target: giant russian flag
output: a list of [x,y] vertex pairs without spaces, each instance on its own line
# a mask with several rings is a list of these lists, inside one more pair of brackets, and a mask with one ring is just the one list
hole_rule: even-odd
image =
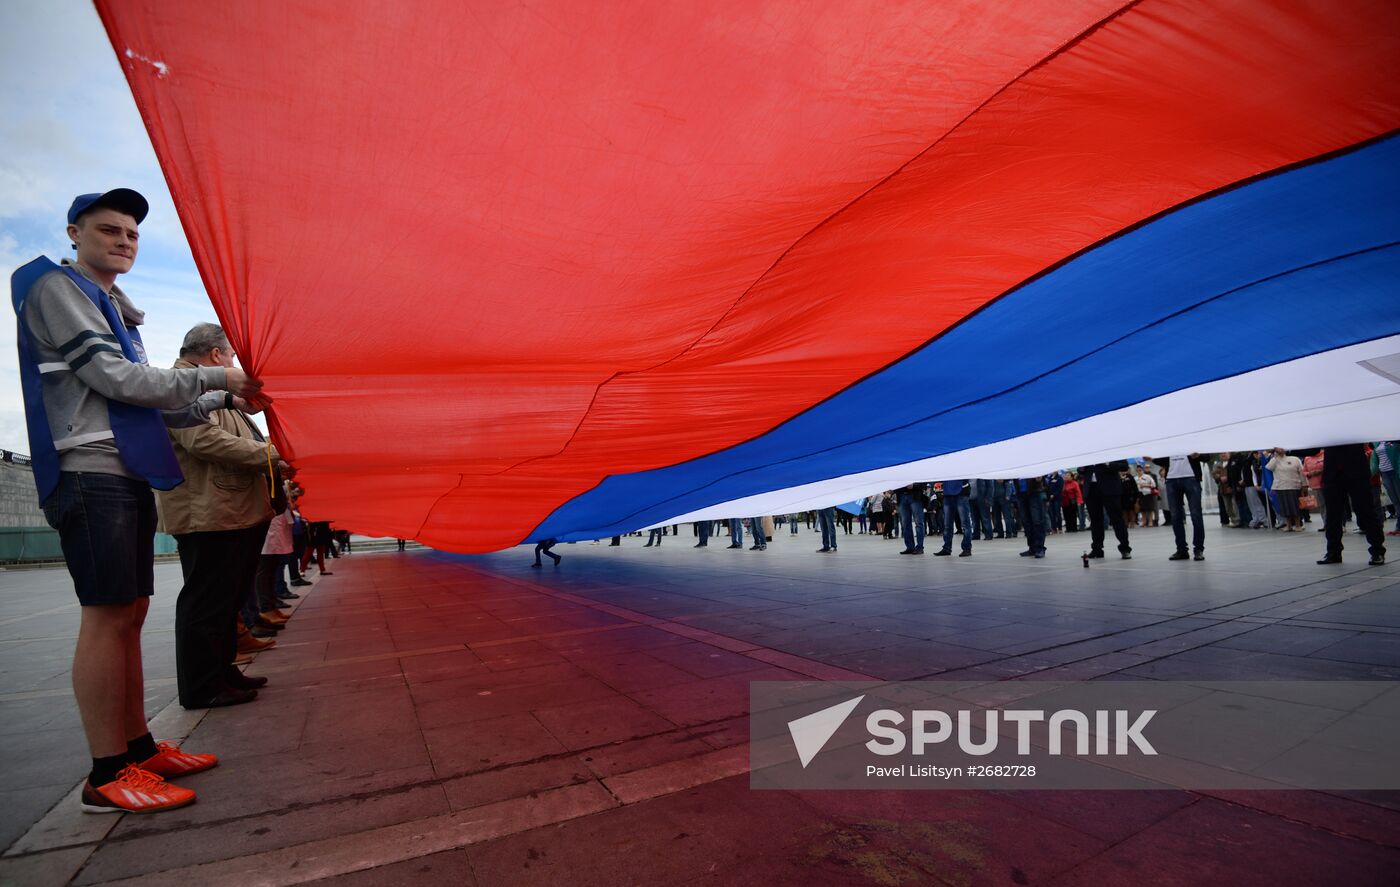
[[1346,442],[1400,434],[1400,6],[1390,0],[1134,0],[711,2],[428,2],[98,0],[98,6],[158,153],[209,294],[244,363],[268,381],[275,438],[301,468],[311,512],[364,532],[412,538],[457,551],[488,551],[538,537],[591,538],[678,518],[744,516],[833,504],[919,479],[1020,476],[1111,457]]

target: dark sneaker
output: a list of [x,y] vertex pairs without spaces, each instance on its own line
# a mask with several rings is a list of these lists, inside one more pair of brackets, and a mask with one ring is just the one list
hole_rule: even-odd
[[1182,561],[1190,559],[1190,556],[1186,550],[1179,550],[1169,557],[1169,561]]
[[1341,555],[1329,554],[1316,562],[1319,565],[1341,564],[1343,562]]
[[972,551],[969,549],[963,549],[958,556],[962,558],[972,557]]

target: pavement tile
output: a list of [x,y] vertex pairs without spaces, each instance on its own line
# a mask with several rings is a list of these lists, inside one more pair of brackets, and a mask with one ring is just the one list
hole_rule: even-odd
[[576,758],[590,772],[599,777],[605,777],[685,759],[709,752],[716,747],[692,731],[674,730],[663,734],[618,742],[580,752]]
[[193,867],[171,869],[116,884],[150,887],[185,887],[191,883],[206,887],[244,887],[251,883],[275,884],[302,883],[423,857],[549,824],[585,816],[611,807],[616,803],[596,782],[551,790],[533,798],[512,799],[483,808],[415,820],[368,831],[352,832],[301,845]]
[[457,651],[402,657],[399,661],[404,678],[411,686],[442,680],[489,672],[489,668],[472,652],[464,648]]
[[476,887],[477,883],[467,851],[453,849],[395,863],[361,870],[357,872],[306,882],[317,887],[383,887],[396,884],[411,884],[415,887]]
[[650,649],[649,655],[660,661],[674,666],[696,677],[707,678],[755,670],[758,665],[748,656],[723,650],[704,643],[689,642],[672,646]]
[[577,758],[560,757],[531,763],[503,766],[497,769],[475,773],[442,781],[442,787],[453,810],[469,809],[513,798],[530,796],[552,788],[592,781],[594,777],[589,768]]
[[205,823],[199,829],[145,833],[134,829],[125,831],[119,840],[109,840],[95,852],[75,883],[84,885],[263,852],[313,841],[352,831],[360,831],[437,815],[449,811],[442,789],[433,785],[362,798],[282,811],[269,820],[239,818],[230,821]]
[[81,773],[69,781],[10,790],[0,790],[0,849],[8,848],[24,834],[73,789],[74,784],[86,774]]
[[801,792],[797,796],[838,826],[806,850],[809,856],[848,865],[875,883],[1040,884],[1110,846],[1108,841],[1085,834],[1034,811],[1023,809],[990,792],[936,791],[843,792]]
[[1329,832],[1393,848],[1400,848],[1400,791],[1376,792],[1329,793],[1305,791],[1206,791],[1195,792],[1227,803],[1323,829]]
[[1343,639],[1314,651],[1310,655],[1319,659],[1368,664],[1393,667],[1400,667],[1400,636],[1368,632]]
[[628,694],[633,699],[672,722],[683,725],[698,724],[735,717],[748,713],[750,681],[793,680],[793,673],[778,669],[763,670],[693,681],[686,684],[640,691]]
[[574,664],[614,689],[623,693],[672,685],[693,680],[694,675],[675,666],[661,662],[644,652],[626,652],[591,658],[574,659]]
[[[789,844],[814,837],[826,827],[821,817],[782,792],[750,794],[743,778],[731,779],[654,800],[610,810],[553,827],[533,830],[487,842],[470,850],[479,883],[520,886],[569,884],[573,887],[616,887],[621,884],[654,885],[685,882],[704,872],[741,864],[748,859],[765,857]],[[598,850],[613,847],[651,848],[648,852],[623,856]]]
[[595,747],[607,743],[618,742],[673,729],[673,724],[624,696],[613,697],[534,709],[535,718],[561,743],[570,750]]
[[78,847],[69,849],[50,851],[29,856],[0,858],[0,884],[24,887],[43,885],[60,885],[68,883],[75,872],[79,870],[92,852],[92,847]]
[[423,734],[435,769],[439,776],[470,773],[562,753],[568,750],[527,710],[513,714],[423,729]]
[[436,778],[422,742],[415,747],[401,744],[391,749],[367,750],[359,746],[311,748],[306,754],[271,756],[260,759],[246,759],[183,779],[181,784],[198,792],[199,800],[195,804],[156,816],[122,817],[112,832],[118,836],[130,829],[145,832],[172,831],[233,818],[297,809],[427,782]]
[[748,773],[749,749],[737,746],[709,751],[697,756],[663,763],[642,769],[618,774],[605,779],[604,783],[613,794],[624,803],[632,803],[673,793],[733,776]]
[[1006,790],[993,792],[997,797],[1010,804],[1110,844],[1115,844],[1152,826],[1174,812],[1196,801],[1196,794],[1180,791],[1117,790],[1113,791],[1069,791]]
[[25,790],[67,782],[74,784],[89,770],[91,762],[85,737],[80,730],[60,729],[10,735],[4,739],[5,755],[3,786],[5,790]]
[[440,696],[417,704],[416,712],[419,723],[426,729],[493,718],[526,712],[556,704],[563,700],[594,700],[617,696],[616,691],[594,678],[585,676],[544,683],[502,688],[498,690],[478,690],[475,694],[455,696]]
[[343,742],[372,738],[384,732],[387,724],[398,730],[408,730],[415,722],[415,703],[407,687],[400,685],[357,693],[318,698],[311,703],[302,737],[304,743]]
[[1148,883],[1189,887],[1202,884],[1229,884],[1241,887],[1291,885],[1393,885],[1400,866],[1400,849],[1372,844],[1206,798],[1171,815],[1153,827],[1112,847],[1051,882],[1057,885],[1100,885],[1110,883]]
[[566,665],[569,661],[555,651],[550,649],[535,641],[512,641],[512,642],[488,646],[478,645],[471,648],[473,653],[493,671],[509,671],[546,665]]
[[586,672],[575,664],[563,661],[547,665],[528,666],[507,670],[480,672],[474,670],[465,674],[422,683],[410,681],[413,698],[420,704],[450,699],[459,699],[484,693],[498,693],[508,689],[560,682],[586,676]]
[[293,752],[301,746],[308,714],[305,708],[278,709],[270,711],[269,701],[260,692],[259,701],[239,708],[250,709],[256,706],[262,707],[263,718],[242,718],[236,721],[205,717],[182,745],[191,751],[217,754],[222,762],[230,762],[236,759],[273,754],[284,754]]
[[750,734],[749,716],[746,714],[741,716],[694,726],[688,728],[689,735],[702,740],[709,746],[715,748],[725,748],[748,742]]
[[834,664],[883,679],[904,680],[934,674],[952,669],[963,668],[996,659],[996,654],[937,641],[913,642],[908,641],[879,648],[858,651],[826,657]]
[[1324,629],[1282,624],[1263,626],[1256,630],[1229,638],[1218,643],[1220,647],[1232,649],[1305,656],[1357,634],[1355,631]]

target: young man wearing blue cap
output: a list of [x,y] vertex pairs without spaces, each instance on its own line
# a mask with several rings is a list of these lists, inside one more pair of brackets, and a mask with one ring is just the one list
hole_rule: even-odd
[[47,520],[57,530],[82,611],[73,667],[73,686],[94,763],[81,799],[85,812],[157,812],[191,803],[194,793],[164,780],[214,766],[215,756],[185,753],[169,743],[155,743],[146,724],[140,634],[153,588],[153,554],[156,513],[151,488],[169,489],[183,480],[165,429],[204,421],[210,412],[243,397],[256,398],[263,384],[235,368],[160,369],[148,366],[138,327],[145,317],[115,284],[117,276],[130,270],[137,254],[138,226],[149,210],[146,200],[134,190],[119,189],[76,197],[69,211],[67,233],[78,255],[60,266],[42,257],[17,270],[12,278],[12,298],[18,317],[19,358],[36,484]]

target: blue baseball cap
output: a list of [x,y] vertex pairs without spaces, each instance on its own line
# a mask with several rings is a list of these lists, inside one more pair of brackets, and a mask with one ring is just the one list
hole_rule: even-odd
[[75,198],[68,212],[67,219],[69,224],[76,224],[78,218],[84,213],[95,208],[110,208],[132,216],[139,225],[148,214],[149,204],[143,196],[134,190],[123,188],[118,188],[102,193],[93,193],[80,195]]

